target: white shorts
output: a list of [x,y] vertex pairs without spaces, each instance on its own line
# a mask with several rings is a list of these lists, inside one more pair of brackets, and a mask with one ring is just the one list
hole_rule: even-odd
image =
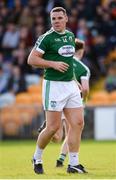
[[82,101],[80,93],[80,91],[77,84],[74,80],[66,82],[62,81],[55,81],[43,80],[43,84],[42,97],[43,102],[44,110],[53,111],[63,111],[64,108],[76,108],[83,107]]

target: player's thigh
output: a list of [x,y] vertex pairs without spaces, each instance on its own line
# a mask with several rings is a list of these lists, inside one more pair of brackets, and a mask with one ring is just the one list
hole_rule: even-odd
[[58,111],[47,111],[45,112],[46,116],[46,127],[51,128],[51,127],[56,128],[56,129],[60,127],[61,121],[61,115],[62,113]]
[[83,125],[84,123],[84,111],[83,107],[78,107],[80,108],[66,108],[64,109],[64,113],[66,117],[67,121],[69,124],[70,125],[74,127],[78,125],[79,124]]

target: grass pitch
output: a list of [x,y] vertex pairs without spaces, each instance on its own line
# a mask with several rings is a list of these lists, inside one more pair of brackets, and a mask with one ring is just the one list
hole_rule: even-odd
[[106,142],[100,141],[90,141],[86,140],[81,142],[80,155],[80,162],[85,166],[88,171],[88,174],[67,174],[66,171],[67,166],[68,162],[68,157],[66,160],[65,164],[63,168],[56,168],[55,166],[56,160],[58,157],[59,152],[61,144],[55,144],[53,143],[49,144],[44,153],[43,157],[45,174],[43,175],[36,175],[33,171],[31,161],[32,156],[35,149],[35,144],[37,143],[33,140],[24,141],[20,140],[16,140],[18,141],[1,141],[0,144],[0,179],[115,179],[116,177],[116,142],[114,141],[104,141]]

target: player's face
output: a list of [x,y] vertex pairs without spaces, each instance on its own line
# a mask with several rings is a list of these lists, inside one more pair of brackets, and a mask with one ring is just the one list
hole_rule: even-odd
[[55,31],[59,32],[63,32],[65,30],[66,26],[66,24],[68,20],[67,16],[61,11],[59,12],[52,12],[51,15],[51,21],[52,27],[53,27]]

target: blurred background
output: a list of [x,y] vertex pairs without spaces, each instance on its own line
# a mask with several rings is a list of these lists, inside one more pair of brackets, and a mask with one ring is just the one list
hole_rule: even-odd
[[108,140],[116,139],[116,0],[0,0],[0,139],[13,139],[17,138],[24,139],[35,138],[37,135],[37,130],[44,120],[44,114],[42,106],[41,85],[43,74],[43,69],[35,69],[27,65],[27,58],[37,38],[44,33],[50,28],[50,24],[49,13],[53,7],[60,6],[64,7],[67,11],[69,17],[69,21],[66,27],[73,32],[77,38],[85,41],[85,53],[82,61],[89,67],[91,72],[90,85],[90,94],[85,110],[85,128],[82,137],[88,139],[93,139],[100,140],[104,139]]

